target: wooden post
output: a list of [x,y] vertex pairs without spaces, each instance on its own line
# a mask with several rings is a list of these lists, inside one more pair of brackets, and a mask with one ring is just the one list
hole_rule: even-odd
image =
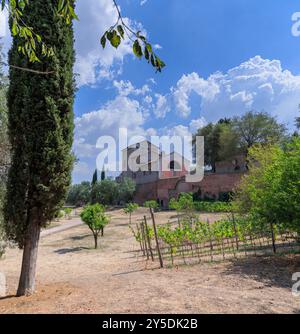
[[276,244],[274,230],[274,225],[272,221],[270,224],[271,230],[272,242],[273,252],[276,253]]
[[153,210],[154,209],[150,208],[150,212],[152,220],[154,232],[156,243],[158,255],[159,256],[160,266],[162,268],[164,267],[163,262],[163,261],[160,249],[158,237],[157,232],[156,226],[155,219],[154,215]]
[[211,261],[213,261],[213,244],[211,232],[211,229],[209,220],[207,218],[207,224],[209,231],[210,251]]
[[138,224],[136,224],[137,229],[138,233],[138,234],[140,237],[140,242],[139,240],[141,251],[142,251],[144,256],[145,256],[145,251],[143,247],[143,244],[141,238],[141,232]]
[[149,234],[148,224],[147,223],[147,219],[145,215],[144,218],[144,222],[146,231],[146,235],[149,249],[150,253],[150,255],[153,262],[154,260],[154,258],[152,250],[151,242]]
[[233,211],[232,213],[232,217],[234,229],[235,237],[236,241],[236,245],[237,251],[239,250],[239,246],[238,235],[236,225],[235,217]]
[[147,258],[148,261],[149,257],[149,254],[147,244],[147,242],[145,230],[144,222],[141,222],[140,227],[141,225],[142,236],[142,240],[143,246],[145,250]]

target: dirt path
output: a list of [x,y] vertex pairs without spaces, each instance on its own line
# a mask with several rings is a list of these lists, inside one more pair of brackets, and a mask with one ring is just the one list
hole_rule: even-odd
[[[119,210],[111,212],[112,221],[100,242],[100,250],[92,250],[93,240],[87,227],[83,225],[77,225],[78,221],[72,221],[75,227],[43,236],[39,253],[37,283],[37,294],[28,298],[18,298],[12,297],[0,300],[0,313],[165,313],[300,313],[300,299],[291,295],[292,273],[300,270],[300,257],[252,258],[217,264],[209,264],[161,270],[151,264],[146,265],[145,261],[137,256],[133,250],[137,248],[127,225],[127,217]],[[4,260],[0,261],[0,270],[6,274],[10,293],[14,293],[17,285],[22,253],[15,249],[9,250]],[[172,213],[160,213],[157,217],[160,222],[172,217]],[[145,212],[139,211],[132,219],[141,218]],[[203,218],[216,219],[211,215],[207,215]]]
[[41,233],[41,237],[45,237],[49,235],[61,232],[77,226],[82,225],[82,222],[80,218],[73,218],[72,220],[58,226],[47,229],[42,231]]

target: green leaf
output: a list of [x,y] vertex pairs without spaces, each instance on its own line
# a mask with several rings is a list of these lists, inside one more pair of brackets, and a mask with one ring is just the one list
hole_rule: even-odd
[[58,6],[58,10],[60,13],[65,5],[65,0],[59,0]]
[[152,47],[151,44],[147,43],[146,42],[146,47],[149,52],[149,53],[153,53]]
[[148,62],[150,59],[150,54],[147,48],[148,47],[145,47],[144,52],[145,57]]
[[110,41],[111,45],[116,48],[118,48],[121,42],[121,38],[114,29],[113,34],[113,35]]
[[103,48],[104,49],[106,45],[106,31],[105,34],[102,36],[100,42],[101,40],[101,44]]
[[139,37],[142,41],[146,42],[146,37],[145,36],[139,35]]
[[13,20],[13,22],[11,30],[13,36],[16,36],[17,35],[19,30],[18,29],[18,28],[16,20]]
[[156,64],[159,69],[161,69],[165,67],[166,66],[164,62],[157,56],[155,56]]
[[155,59],[152,53],[151,58],[151,63],[153,67],[156,67],[156,64]]
[[106,34],[108,40],[109,40],[110,42],[113,37],[113,32],[112,31],[108,31]]
[[140,60],[143,55],[142,49],[138,40],[135,40],[134,44],[133,45],[133,51],[136,56],[137,56]]
[[118,25],[117,29],[121,37],[124,39],[124,33],[125,35],[124,30],[122,26],[123,25]]

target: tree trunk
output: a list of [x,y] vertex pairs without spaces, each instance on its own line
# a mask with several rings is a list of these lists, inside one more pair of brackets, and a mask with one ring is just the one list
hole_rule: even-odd
[[18,288],[17,292],[17,296],[28,296],[34,293],[35,287],[35,281],[36,267],[38,251],[38,247],[40,235],[40,231],[41,229],[38,222],[35,220],[30,220],[27,230],[24,247],[23,254],[21,274]]
[[94,234],[95,248],[96,249],[98,249],[98,235]]

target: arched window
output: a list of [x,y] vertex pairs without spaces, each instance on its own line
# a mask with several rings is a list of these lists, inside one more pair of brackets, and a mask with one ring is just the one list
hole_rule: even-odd
[[181,168],[178,162],[177,162],[173,160],[173,161],[170,162],[170,170],[172,171],[176,171],[174,170],[179,171],[181,170]]

